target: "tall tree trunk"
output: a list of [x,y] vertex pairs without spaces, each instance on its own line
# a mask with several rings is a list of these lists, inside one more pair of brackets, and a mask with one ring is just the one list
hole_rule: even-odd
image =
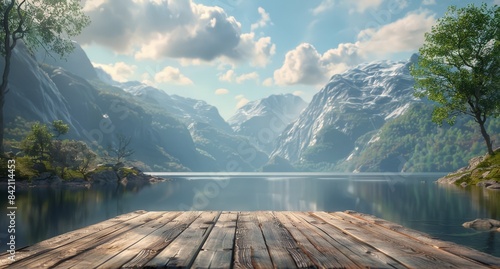
[[479,123],[481,131],[481,133],[485,141],[488,151],[488,152],[491,156],[494,155],[493,147],[491,141],[490,137],[486,130],[485,125],[486,119],[479,118],[477,121]]
[[10,71],[11,59],[12,54],[12,50],[10,48],[10,41],[5,43],[9,43],[9,47],[6,46],[6,54],[4,58],[5,62],[4,67],[2,78],[2,82],[0,85],[0,156],[3,156],[5,148],[4,147],[4,135],[5,131],[4,126],[4,113],[5,95],[7,94],[8,90],[8,79]]
[[5,134],[4,125],[4,112],[5,96],[8,91],[8,76],[9,78],[11,60],[13,45],[15,45],[15,39],[13,40],[13,44],[11,44],[11,33],[10,29],[9,20],[10,13],[14,6],[15,1],[13,0],[7,4],[6,8],[3,14],[2,28],[5,33],[3,44],[5,51],[4,62],[5,60],[4,67],[2,77],[2,81],[0,85],[0,158],[4,155],[5,148],[4,147],[4,132]]

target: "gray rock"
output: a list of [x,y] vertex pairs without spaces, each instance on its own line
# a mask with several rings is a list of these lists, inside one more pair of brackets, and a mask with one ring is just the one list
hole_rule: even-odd
[[469,228],[477,230],[491,230],[496,229],[500,226],[500,222],[499,220],[489,219],[477,219],[469,222],[465,222],[462,226],[466,228]]
[[457,174],[458,173],[453,174],[453,173],[441,178],[437,180],[438,183],[445,184],[454,184],[455,182],[460,180],[463,179],[463,178],[471,175],[470,171],[469,173]]
[[119,180],[119,178],[117,174],[114,170],[104,170],[100,171],[94,171],[89,173],[89,178],[90,178],[92,182],[99,184],[117,183]]
[[44,186],[57,185],[62,183],[62,179],[56,175],[53,174],[48,172],[44,172],[39,175],[31,179],[31,184],[34,186]]
[[489,186],[497,183],[496,180],[483,180],[485,181],[478,182],[476,185],[476,186],[481,187],[487,187]]
[[466,186],[467,188],[468,184],[469,183],[463,182],[459,185],[461,185],[461,187],[465,188]]
[[487,189],[498,190],[500,190],[500,183],[496,183],[492,184],[488,186],[487,185]]

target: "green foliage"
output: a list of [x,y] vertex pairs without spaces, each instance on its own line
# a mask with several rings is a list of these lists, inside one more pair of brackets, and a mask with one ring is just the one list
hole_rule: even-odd
[[97,156],[85,143],[81,141],[69,140],[60,141],[58,140],[54,140],[51,145],[49,154],[51,162],[54,168],[59,170],[61,178],[65,178],[65,172],[66,168],[75,171],[79,172],[81,174],[85,174],[88,169],[96,158]]
[[53,135],[50,132],[47,125],[38,123],[33,124],[29,133],[26,137],[21,143],[21,148],[25,154],[35,157],[35,159],[39,161],[44,160],[46,155],[47,155],[51,145]]
[[[405,114],[385,124],[378,133],[372,133],[370,141],[365,148],[360,148],[358,153],[349,161],[349,165],[341,168],[345,171],[352,171],[357,168],[362,171],[423,172],[450,172],[466,165],[471,158],[482,154],[481,136],[475,127],[475,123],[471,118],[458,117],[454,126],[443,124],[440,128],[431,121],[431,115],[433,108],[432,104],[418,103],[410,107]],[[494,119],[487,123],[488,132],[492,133],[492,138],[496,140],[500,139],[500,120]],[[366,145],[367,138],[359,138],[366,142],[360,144]]]
[[[69,175],[71,179],[75,175],[79,175],[84,176],[89,168],[96,161],[97,156],[84,142],[72,140],[54,140],[54,138],[69,131],[69,126],[62,121],[57,120],[52,123],[53,130],[55,134],[50,133],[48,125],[37,122],[32,125],[31,130],[21,143],[21,149],[27,155],[25,158],[44,164],[47,170],[59,174],[61,178],[65,179]],[[23,169],[29,177],[36,175],[36,171],[28,166]]]
[[[439,104],[432,113],[432,120],[440,125],[445,120],[451,125],[455,123],[458,115],[462,114],[471,115],[482,128],[488,118],[498,116],[500,99],[499,89],[500,83],[500,33],[500,9],[497,5],[489,8],[485,3],[480,8],[471,4],[464,8],[450,7],[444,17],[440,18],[430,33],[426,33],[424,46],[419,49],[420,56],[417,64],[410,70],[415,79],[415,96],[420,97],[425,97]],[[489,141],[489,136],[484,132],[482,132],[490,153],[493,151]]]
[[56,120],[52,122],[52,127],[55,134],[55,137],[58,138],[62,135],[67,134],[69,130],[69,126],[66,124],[61,120]]
[[[8,23],[3,25],[3,31],[0,31],[0,36],[1,40],[10,39],[12,43],[19,39],[24,39],[24,43],[31,49],[41,46],[49,51],[54,52],[62,56],[72,51],[73,47],[70,37],[79,35],[83,29],[90,23],[89,17],[82,12],[82,8],[79,0],[28,0],[24,1],[12,0],[8,0],[0,2],[0,11],[4,17],[8,17]],[[13,49],[5,46],[6,42],[0,42],[0,54],[5,56],[8,50]]]

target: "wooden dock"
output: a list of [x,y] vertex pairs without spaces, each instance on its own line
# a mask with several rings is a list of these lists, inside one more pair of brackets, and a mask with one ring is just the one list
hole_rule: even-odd
[[500,268],[500,259],[466,247],[434,239],[427,235],[375,217],[354,212],[232,212],[156,212],[136,211],[49,239],[16,251],[16,262],[10,262],[5,254],[0,255],[0,268],[173,268],[381,268]]

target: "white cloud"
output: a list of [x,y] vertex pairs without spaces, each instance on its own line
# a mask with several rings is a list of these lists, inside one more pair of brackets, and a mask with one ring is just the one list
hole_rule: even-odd
[[298,84],[319,84],[325,81],[325,68],[320,63],[321,56],[312,44],[302,43],[293,50],[288,52],[287,52],[283,66],[274,72],[274,79],[277,85]]
[[242,107],[248,103],[249,101],[248,99],[243,96],[245,95],[238,95],[234,98],[239,102],[237,102],[236,107],[238,109]]
[[235,82],[239,84],[249,80],[253,80],[258,81],[259,79],[259,75],[255,72],[247,73],[239,75],[236,75],[235,71],[231,69],[218,77],[219,81],[231,82]]
[[170,67],[172,66],[167,66],[162,70],[155,74],[154,78],[155,82],[160,83],[174,83],[180,85],[192,85],[193,83],[189,78],[182,74],[178,68]]
[[269,87],[274,85],[274,81],[273,78],[268,78],[264,80],[262,84],[264,86]]
[[258,12],[261,16],[260,20],[258,22],[251,25],[251,30],[253,31],[257,29],[258,28],[262,28],[266,26],[271,21],[269,13],[266,12],[264,8],[260,7],[258,8]]
[[300,96],[304,95],[304,92],[299,90],[295,91],[292,93],[292,94],[296,96]]
[[258,81],[259,79],[259,75],[255,72],[250,72],[252,73],[248,73],[237,76],[235,80],[236,82],[236,83],[240,84],[244,82],[249,80],[253,80]]
[[432,29],[431,28],[436,22],[435,16],[424,11],[419,13],[409,13],[403,18],[389,24],[385,25],[379,29],[366,29],[360,32],[357,38],[361,40],[359,45],[364,54],[374,54],[383,55],[393,53],[417,50],[424,42],[424,34]]
[[[134,55],[138,60],[149,59],[173,58],[207,62],[219,59],[234,61],[243,61],[252,60],[258,67],[267,64],[266,58],[274,54],[274,44],[270,44],[270,38],[254,40],[254,36],[246,36],[241,33],[241,25],[234,17],[230,16],[220,7],[197,4],[190,0],[175,1],[145,0],[87,0],[84,4],[85,12],[91,18],[92,22],[77,39],[82,45],[94,43],[109,47],[116,53]],[[262,17],[259,26],[270,23],[270,19],[265,10],[258,9]],[[244,43],[243,51],[238,48]]]
[[[436,3],[436,1],[434,0],[423,0],[422,4],[425,5],[435,5]],[[497,0],[499,1],[500,1],[500,0]]]
[[418,12],[410,12],[403,18],[389,24],[383,26],[377,29],[372,28],[363,30],[359,33],[357,42],[339,44],[337,48],[331,49],[321,54],[310,44],[306,43],[301,44],[286,54],[284,62],[281,68],[277,69],[274,73],[274,80],[277,85],[305,84],[320,85],[326,82],[327,79],[334,74],[340,73],[353,66],[367,60],[384,57],[396,53],[416,51],[424,43],[424,33],[429,31],[436,21],[434,15],[424,11]]
[[223,74],[218,77],[219,81],[222,81],[231,82],[235,79],[235,75],[234,70],[227,70],[229,71],[225,71],[227,72]]
[[130,78],[134,73],[137,68],[138,67],[134,65],[130,65],[123,62],[117,62],[113,64],[106,64],[92,63],[94,67],[97,67],[102,69],[111,76],[113,80],[120,82],[124,82],[130,80]]
[[229,90],[222,88],[218,88],[220,89],[215,90],[215,94],[218,95],[225,95],[229,93]]
[[256,42],[254,33],[247,33],[241,35],[240,44],[234,49],[238,54],[243,56],[247,59],[251,59],[251,65],[261,67],[265,67],[270,61],[270,57],[274,55],[276,51],[276,46],[271,41],[271,37],[261,37]]
[[335,5],[335,1],[333,0],[323,0],[318,6],[311,10],[311,11],[313,15],[317,15],[326,11],[330,10]]

